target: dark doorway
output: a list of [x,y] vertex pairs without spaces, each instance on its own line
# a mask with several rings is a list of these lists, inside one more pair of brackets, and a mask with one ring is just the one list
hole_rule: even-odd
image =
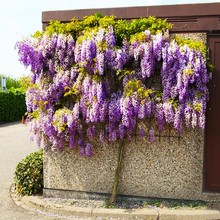
[[208,43],[210,54],[211,60],[215,67],[215,71],[214,71],[212,80],[209,85],[210,97],[210,101],[208,102],[206,120],[205,144],[205,156],[204,154],[205,164],[204,170],[205,178],[205,190],[207,191],[220,192],[220,34],[215,36],[208,36]]

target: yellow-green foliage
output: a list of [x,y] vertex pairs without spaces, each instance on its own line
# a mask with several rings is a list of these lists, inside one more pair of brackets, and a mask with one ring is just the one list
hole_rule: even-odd
[[126,84],[125,89],[125,95],[129,97],[130,96],[133,94],[138,96],[138,98],[142,99],[147,98],[153,93],[152,89],[146,89],[143,85],[143,83],[139,80],[135,80],[133,79],[131,80]]
[[192,39],[188,39],[190,38],[186,39],[178,36],[175,36],[175,41],[181,46],[188,45],[188,47],[192,49],[201,51],[204,55],[206,55],[207,49],[206,45],[201,41],[196,41]]
[[142,32],[146,30],[150,30],[152,34],[153,34],[159,31],[164,31],[171,28],[173,26],[165,20],[159,19],[151,16],[144,18],[134,19],[130,21],[124,20],[118,20],[113,16],[103,16],[99,13],[90,16],[86,16],[83,20],[79,20],[74,18],[68,23],[62,23],[59,21],[50,21],[49,26],[47,26],[45,32],[38,32],[40,31],[35,32],[34,37],[40,37],[46,32],[49,35],[56,33],[58,34],[63,33],[72,35],[75,40],[81,35],[92,30],[93,32],[100,27],[103,28],[107,28],[112,25],[116,38],[117,45],[120,46],[125,37],[129,42],[131,36],[137,33]]

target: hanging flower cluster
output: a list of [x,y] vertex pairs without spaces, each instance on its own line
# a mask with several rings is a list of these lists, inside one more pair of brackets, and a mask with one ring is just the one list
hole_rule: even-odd
[[43,138],[44,144],[60,150],[66,146],[71,148],[79,147],[81,156],[92,156],[93,140],[99,138],[103,144],[132,137],[132,135],[148,136],[151,142],[155,140],[153,126],[140,126],[140,122],[155,121],[157,126],[160,131],[164,130],[166,124],[171,124],[180,134],[184,126],[194,128],[198,126],[204,130],[206,104],[208,97],[207,85],[211,74],[207,71],[205,55],[199,49],[192,49],[186,45],[180,45],[174,40],[170,39],[168,32],[160,32],[153,34],[148,30],[135,34],[128,40],[124,38],[122,45],[116,45],[114,29],[111,25],[106,28],[100,27],[88,32],[83,33],[76,40],[69,34],[54,34],[50,36],[46,33],[41,37],[17,43],[20,60],[24,65],[31,68],[33,86],[27,91],[26,100],[29,116],[33,117],[31,130],[36,135],[39,146]]

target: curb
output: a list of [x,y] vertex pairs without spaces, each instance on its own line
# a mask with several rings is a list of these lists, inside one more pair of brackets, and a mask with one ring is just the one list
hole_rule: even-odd
[[49,204],[43,201],[43,197],[39,196],[28,196],[18,197],[11,186],[10,193],[11,197],[14,203],[21,207],[32,211],[44,213],[51,213],[55,215],[60,215],[68,217],[73,217],[94,218],[98,218],[102,217],[106,218],[111,217],[111,219],[132,220],[136,219],[137,220],[220,220],[220,210],[182,210],[156,209],[152,209],[148,208],[128,210],[126,209],[117,209],[95,208],[90,207],[88,208],[68,206],[57,204]]

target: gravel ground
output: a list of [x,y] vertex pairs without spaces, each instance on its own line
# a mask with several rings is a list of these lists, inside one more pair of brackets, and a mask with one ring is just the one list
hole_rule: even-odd
[[108,208],[129,209],[134,209],[149,208],[156,209],[160,208],[177,209],[206,209],[207,207],[205,203],[198,201],[191,201],[169,200],[150,199],[146,200],[125,200],[123,199],[118,201],[113,205],[108,206],[106,202],[106,200],[84,200],[82,199],[78,200],[74,199],[44,198],[44,202],[50,204],[56,204],[69,206],[78,207],[82,207],[103,208]]

